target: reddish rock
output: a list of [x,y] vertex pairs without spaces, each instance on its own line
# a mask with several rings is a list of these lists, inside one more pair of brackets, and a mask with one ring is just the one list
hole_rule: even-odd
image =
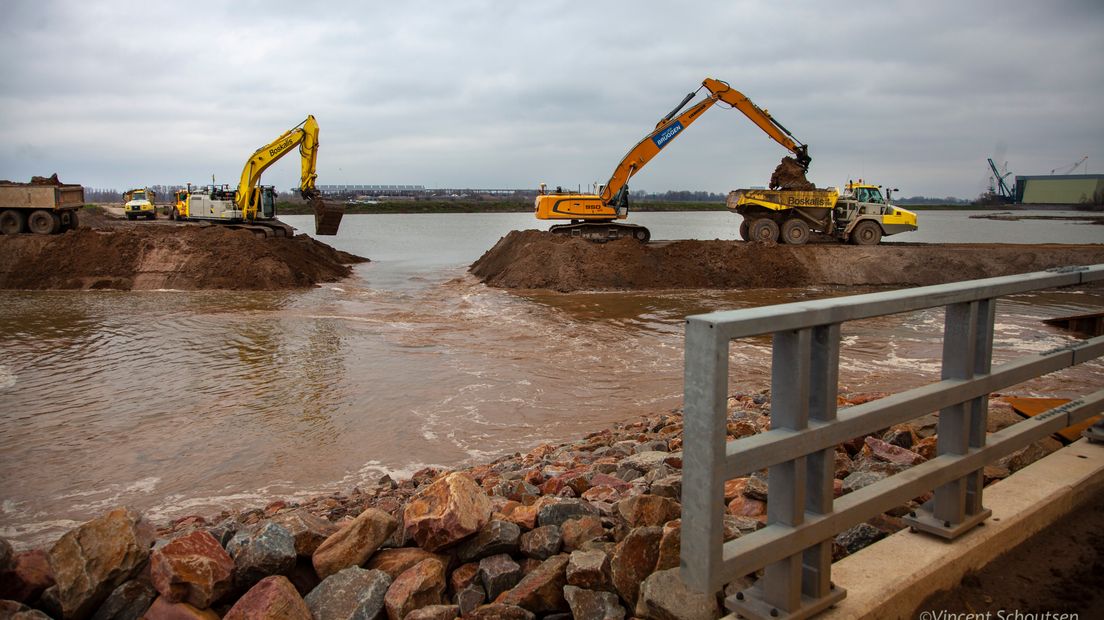
[[611,578],[615,589],[631,607],[635,608],[640,586],[644,579],[654,571],[659,555],[659,547],[663,534],[662,528],[653,526],[633,529],[614,549],[610,559]]
[[367,570],[380,570],[387,574],[393,580],[408,569],[425,560],[432,559],[439,561],[443,564],[448,564],[444,556],[437,555],[416,547],[405,547],[396,549],[383,549],[373,554],[365,566]]
[[600,518],[592,515],[588,515],[579,518],[565,521],[561,527],[564,550],[568,552],[578,549],[586,542],[604,537],[606,533]]
[[[387,615],[390,620],[403,620],[410,611],[429,605],[445,604],[444,596],[446,585],[444,564],[438,560],[426,559],[400,574],[391,585],[384,598]],[[468,480],[474,487],[474,482]]]
[[491,504],[483,490],[468,477],[459,473],[451,473],[421,490],[407,505],[404,514],[404,520],[407,533],[424,549],[434,552],[449,546],[475,533],[488,522],[491,514]]
[[271,519],[274,523],[282,526],[293,536],[296,553],[301,557],[311,557],[320,545],[330,536],[337,532],[338,527],[330,521],[312,514],[306,510],[301,509],[280,514]]
[[888,443],[872,436],[868,436],[864,441],[865,445],[870,451],[874,458],[890,463],[901,465],[915,465],[925,461],[924,457],[912,451],[902,447]]
[[920,440],[920,441],[913,445],[912,450],[927,460],[930,460],[937,455],[937,450],[938,436],[934,435]]
[[681,536],[681,520],[673,520],[664,525],[655,570],[664,570],[672,568],[678,568],[680,564]]
[[836,450],[834,454],[834,478],[844,479],[848,474],[852,472],[854,465],[852,459],[850,458],[845,450]]
[[726,509],[728,513],[736,516],[759,517],[766,517],[766,502],[764,502],[741,495],[729,502]]
[[222,620],[313,620],[312,613],[305,602],[288,579],[280,575],[263,578],[239,599],[225,615]]
[[679,518],[681,513],[681,504],[669,498],[652,495],[638,495],[621,500],[616,506],[618,512],[630,527],[661,526],[668,521]]
[[567,611],[568,607],[564,598],[563,591],[566,581],[566,569],[569,559],[569,555],[563,554],[551,558],[542,563],[539,567],[526,575],[515,587],[499,596],[494,602],[522,607],[536,614],[544,614],[559,611]]
[[515,605],[493,603],[476,608],[465,620],[535,620],[536,616],[531,612],[525,609]]
[[630,484],[614,476],[602,473],[596,473],[591,478],[591,487],[604,486],[610,487],[620,493],[628,492],[632,487]]
[[404,620],[454,620],[459,614],[459,607],[456,605],[431,605],[413,611],[405,616]]
[[369,508],[361,513],[356,519],[329,537],[317,548],[312,557],[312,562],[319,577],[323,579],[345,568],[361,565],[378,550],[381,545],[397,527],[398,522],[387,513],[377,509]]
[[754,435],[759,433],[759,427],[747,419],[739,419],[741,420],[732,421],[727,424],[727,435],[732,439],[738,439],[749,436]]
[[197,531],[175,539],[151,554],[150,569],[153,585],[166,601],[174,603],[184,602],[201,609],[207,608],[229,591],[232,585],[234,562],[229,555],[212,535],[204,531]]
[[0,599],[4,599],[27,603],[37,600],[44,590],[54,584],[53,574],[50,567],[47,553],[42,550],[32,550],[12,555],[10,559],[10,569],[0,571]]
[[556,497],[542,496],[529,505],[524,505],[516,508],[506,519],[518,525],[524,530],[530,530],[537,527],[540,510],[548,505],[559,501]]
[[50,564],[54,573],[55,587],[51,588],[62,616],[69,618],[83,618],[92,613],[117,587],[137,574],[147,561],[155,530],[137,513],[127,508],[117,508],[64,534],[49,551]]
[[724,497],[726,503],[730,502],[737,497],[741,496],[747,484],[747,477],[728,480],[724,483]]
[[596,550],[580,551],[571,552],[566,570],[566,580],[569,585],[592,590],[612,590],[612,584],[610,574],[610,564],[608,555],[604,551]]
[[603,485],[593,486],[580,496],[581,498],[591,503],[600,502],[608,502],[612,503],[621,499],[622,493],[611,486]]
[[449,577],[450,590],[455,593],[459,593],[470,585],[479,581],[479,562],[471,562],[462,565],[453,570]]
[[141,618],[144,620],[219,620],[218,614],[208,609],[201,610],[185,603],[173,603],[159,596]]

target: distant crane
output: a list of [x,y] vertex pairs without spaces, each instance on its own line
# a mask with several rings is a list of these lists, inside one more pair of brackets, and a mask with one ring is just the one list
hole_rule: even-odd
[[1050,173],[1053,175],[1060,170],[1061,170],[1060,174],[1066,175],[1067,174],[1072,174],[1079,167],[1087,161],[1088,157],[1089,156],[1085,155],[1078,161],[1071,165],[1060,168],[1052,169]]
[[[1003,202],[1014,202],[1014,194],[1004,180],[1013,173],[1007,171],[1007,161],[1005,164],[1005,171],[1002,175],[990,156],[987,160],[993,175],[990,192]],[[996,187],[992,187],[994,183]]]

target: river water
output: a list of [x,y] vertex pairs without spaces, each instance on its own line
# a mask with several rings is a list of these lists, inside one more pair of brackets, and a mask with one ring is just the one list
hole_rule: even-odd
[[[130,504],[158,520],[263,504],[275,498],[303,498],[372,482],[383,472],[402,475],[427,465],[456,466],[478,462],[550,441],[569,440],[619,421],[676,408],[682,399],[682,319],[689,314],[860,292],[870,289],[695,290],[569,294],[508,292],[484,287],[466,275],[466,267],[510,230],[538,227],[530,214],[489,214],[348,216],[329,244],[373,259],[342,282],[294,292],[0,292],[0,535],[20,548],[48,544],[66,530],[118,504]],[[941,309],[846,324],[841,369],[842,391],[899,390],[937,380]],[[996,362],[1060,346],[1072,338],[1038,319],[1100,309],[1104,295],[1080,289],[1015,296],[998,304]],[[999,222],[967,218],[964,212],[921,212],[921,230],[889,239],[909,242],[1104,242],[1104,228],[1062,221]],[[739,218],[726,212],[633,214],[633,221],[651,227],[654,238],[735,239]],[[769,340],[757,339],[732,345],[731,392],[762,390],[769,386]],[[1072,396],[1104,383],[1104,364],[1094,362],[1022,385],[1016,393]],[[304,231],[312,227],[309,216],[282,218]]]

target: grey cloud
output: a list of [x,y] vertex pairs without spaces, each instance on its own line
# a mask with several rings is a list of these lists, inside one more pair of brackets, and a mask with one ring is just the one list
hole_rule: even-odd
[[[321,125],[320,180],[325,183],[411,183],[478,186],[534,186],[541,181],[571,186],[604,180],[619,158],[705,76],[723,79],[774,114],[813,149],[813,179],[826,186],[860,175],[901,187],[909,194],[974,196],[984,188],[985,160],[1001,143],[1015,173],[1041,173],[1087,154],[1091,168],[1104,162],[1104,124],[1098,111],[1104,72],[1104,11],[1098,2],[862,2],[843,5],[721,1],[697,6],[666,2],[334,2],[307,9],[301,2],[176,3],[102,2],[14,2],[7,7],[0,46],[0,178],[59,172],[65,180],[101,187],[208,180],[233,181],[250,152],[312,113]],[[703,118],[634,179],[633,188],[721,190],[764,182],[784,152],[735,111],[715,110]],[[292,187],[298,174],[295,162],[279,162],[264,181]]]

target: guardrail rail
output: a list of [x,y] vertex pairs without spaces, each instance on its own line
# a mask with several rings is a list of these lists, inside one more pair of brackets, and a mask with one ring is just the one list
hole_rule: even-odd
[[[983,504],[982,467],[1043,437],[1104,411],[1104,389],[986,436],[988,394],[1104,355],[1104,335],[992,367],[993,330],[998,297],[1104,280],[1104,264],[909,289],[692,316],[686,322],[685,351],[681,577],[690,588],[713,593],[734,580],[763,568],[763,576],[751,587],[726,598],[726,608],[750,619],[809,618],[843,599],[847,591],[830,581],[833,536],[878,514],[934,490],[933,499],[905,520],[912,528],[953,540],[990,516]],[[849,321],[945,306],[941,381],[837,411],[837,398],[841,324]],[[834,454],[837,444],[923,416],[939,410],[937,457],[835,499],[833,495]],[[734,339],[772,335],[770,431],[726,442],[729,346]],[[766,527],[728,542],[723,542],[724,482],[768,467],[769,496]]]

